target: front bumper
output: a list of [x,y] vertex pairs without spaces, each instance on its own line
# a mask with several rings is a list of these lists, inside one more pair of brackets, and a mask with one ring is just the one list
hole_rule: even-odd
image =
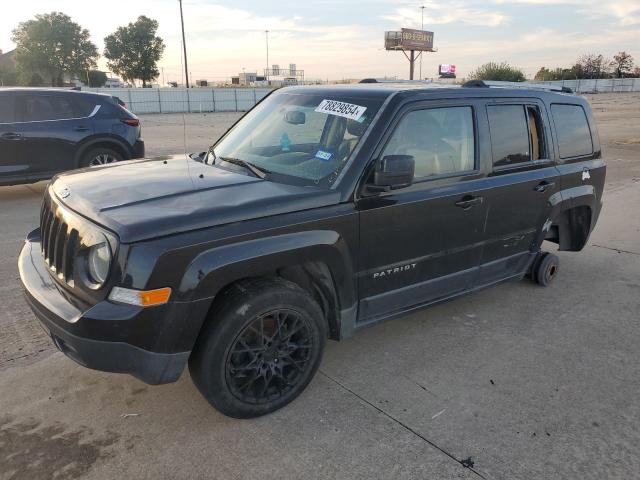
[[[92,306],[83,304],[69,296],[51,277],[41,255],[39,229],[29,234],[19,255],[18,268],[28,303],[45,330],[51,337],[57,348],[67,356],[85,367],[108,372],[128,373],[149,384],[158,384],[174,382],[179,378],[187,362],[191,351],[167,352],[157,352],[148,350],[124,341],[128,334],[135,331],[140,336],[140,326],[148,325],[149,310],[162,308],[157,306],[150,309],[104,301]],[[162,331],[168,314],[175,313],[175,309],[168,308],[156,311],[157,329]]]

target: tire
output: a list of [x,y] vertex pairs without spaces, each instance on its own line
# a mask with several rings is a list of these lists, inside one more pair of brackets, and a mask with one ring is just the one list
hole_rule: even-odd
[[113,149],[104,147],[97,147],[99,148],[94,148],[84,153],[80,162],[82,167],[92,167],[105,165],[117,162],[123,160],[123,156],[117,151]]
[[327,336],[327,326],[322,310],[310,295],[295,284],[282,280],[253,280],[234,285],[218,300],[207,325],[201,333],[189,361],[189,368],[193,381],[204,397],[218,410],[228,416],[238,418],[252,418],[270,413],[285,406],[293,400],[306,388],[319,367]]
[[540,258],[536,263],[535,269],[533,273],[533,277],[538,284],[545,287],[550,285],[555,279],[559,271],[559,258],[554,254],[545,252],[541,254]]

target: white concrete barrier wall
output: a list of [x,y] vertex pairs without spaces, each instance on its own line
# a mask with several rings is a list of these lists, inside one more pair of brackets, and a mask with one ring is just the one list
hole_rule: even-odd
[[628,92],[640,92],[640,78],[624,78],[620,79],[585,79],[569,80],[542,82],[536,82],[550,85],[561,86],[565,86],[572,89],[575,93],[605,93]]
[[267,88],[244,88],[240,89],[226,88],[195,88],[191,89],[181,88],[127,88],[123,89],[109,88],[84,88],[83,91],[90,91],[117,96],[126,103],[129,110],[136,114],[151,113],[207,112],[232,111],[247,111],[272,90]]

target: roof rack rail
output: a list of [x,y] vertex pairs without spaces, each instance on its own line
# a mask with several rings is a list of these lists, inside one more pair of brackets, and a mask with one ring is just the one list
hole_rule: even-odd
[[368,78],[364,78],[357,83],[382,83],[405,84],[432,84],[437,83],[430,80],[416,80],[394,79],[386,79]]
[[553,85],[524,82],[491,81],[475,80],[470,80],[463,84],[462,87],[469,88],[506,88],[523,89],[556,92],[574,94],[573,90],[567,87]]

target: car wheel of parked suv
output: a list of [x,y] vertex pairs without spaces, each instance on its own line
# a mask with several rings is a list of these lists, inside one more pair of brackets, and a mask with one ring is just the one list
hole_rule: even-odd
[[122,155],[115,150],[103,147],[92,149],[83,155],[82,166],[87,167],[99,166],[117,162],[123,160]]
[[203,331],[189,361],[190,372],[194,382],[206,399],[215,407],[225,414],[237,418],[249,418],[267,414],[284,406],[297,397],[309,383],[319,366],[327,335],[325,319],[321,309],[309,294],[295,284],[282,280],[253,280],[235,285],[227,291],[212,312],[209,325]]

